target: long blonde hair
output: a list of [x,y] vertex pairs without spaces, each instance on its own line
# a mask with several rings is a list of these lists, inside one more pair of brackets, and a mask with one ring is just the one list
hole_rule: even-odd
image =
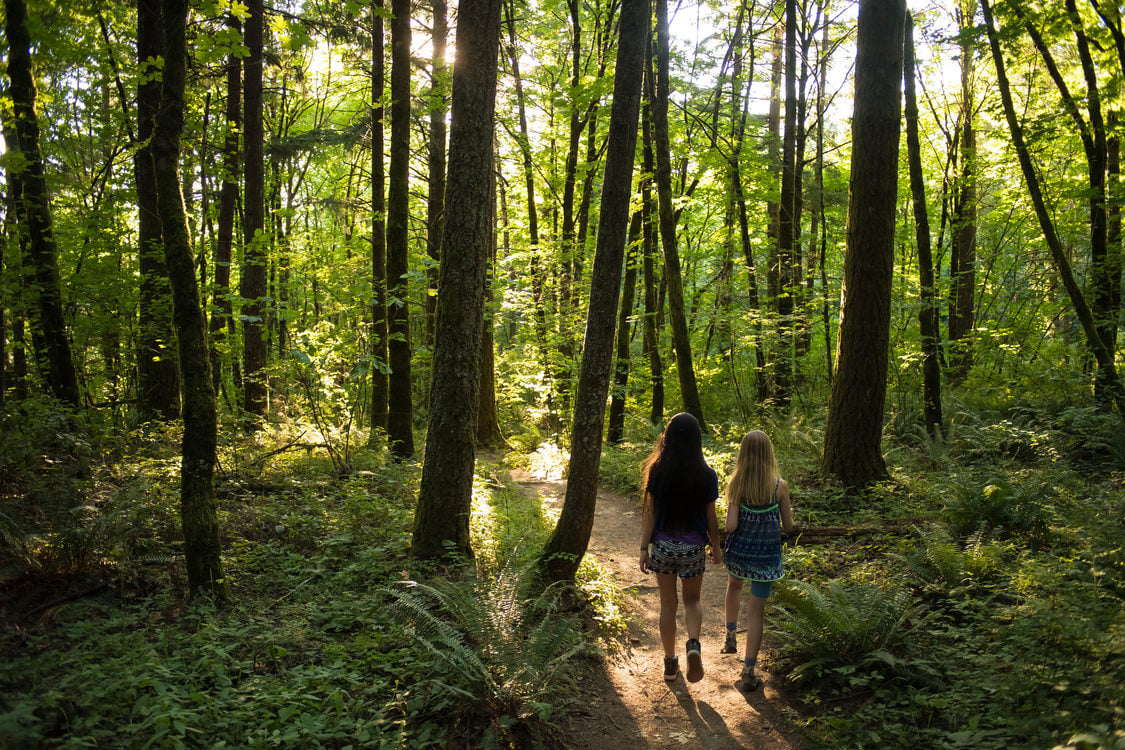
[[741,442],[734,471],[728,484],[726,495],[728,504],[744,504],[750,506],[761,506],[770,504],[780,472],[772,444],[768,436],[762,430],[754,430],[745,434]]

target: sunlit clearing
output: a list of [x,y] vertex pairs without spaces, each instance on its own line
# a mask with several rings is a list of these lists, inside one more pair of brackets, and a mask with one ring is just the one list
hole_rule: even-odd
[[542,443],[530,457],[529,472],[538,479],[555,481],[564,478],[568,456],[558,445],[553,443]]

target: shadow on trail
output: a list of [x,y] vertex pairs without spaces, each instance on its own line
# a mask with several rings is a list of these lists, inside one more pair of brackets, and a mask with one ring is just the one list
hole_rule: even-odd
[[[659,594],[654,576],[641,573],[637,557],[640,517],[637,499],[602,490],[598,494],[594,525],[587,554],[600,565],[627,596],[628,632],[619,650],[605,656],[585,674],[576,689],[575,701],[557,729],[557,748],[608,748],[612,750],[668,750],[681,748],[787,750],[808,745],[785,715],[785,697],[770,688],[769,696],[760,690],[745,696],[736,686],[741,670],[741,657],[720,654],[724,632],[722,607],[726,583],[725,569],[708,563],[703,583],[704,621],[701,636],[706,674],[700,682],[688,684],[682,674],[672,684],[663,680],[663,653],[658,630]],[[538,495],[544,505],[561,509],[566,482],[513,469],[511,478],[528,492]],[[683,611],[680,607],[678,641],[683,642]]]

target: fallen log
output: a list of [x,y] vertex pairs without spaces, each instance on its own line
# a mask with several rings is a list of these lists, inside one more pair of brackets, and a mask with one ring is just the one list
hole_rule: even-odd
[[789,544],[803,545],[827,543],[835,539],[843,539],[877,535],[892,535],[910,533],[913,527],[934,520],[933,516],[913,516],[915,517],[893,518],[860,524],[837,526],[817,526],[801,527],[796,531],[783,535],[783,540]]

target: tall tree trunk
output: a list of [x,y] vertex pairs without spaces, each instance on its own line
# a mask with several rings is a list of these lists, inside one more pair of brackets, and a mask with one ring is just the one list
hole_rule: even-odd
[[784,67],[785,115],[782,148],[780,201],[778,219],[778,250],[777,267],[778,286],[777,303],[779,343],[775,367],[776,386],[774,396],[779,407],[784,408],[788,406],[791,396],[794,363],[793,359],[794,301],[800,276],[794,267],[797,262],[796,235],[800,229],[796,214],[797,173],[796,158],[797,114],[796,79],[797,15],[796,0],[785,0],[785,63]]
[[566,495],[560,518],[540,558],[548,580],[572,580],[587,549],[594,518],[605,410],[612,362],[614,331],[626,238],[636,142],[646,35],[650,27],[650,0],[623,0],[619,31],[619,42],[596,249],[592,268],[590,300],[572,428],[571,449]]
[[[767,167],[772,178],[771,185],[775,183],[780,194],[781,178],[781,153],[782,133],[781,104],[784,66],[785,23],[777,23],[774,29],[770,83],[770,96],[767,117]],[[780,293],[780,200],[767,201],[768,225],[767,231],[770,241],[767,265],[767,303],[775,313]]]
[[[6,305],[10,316],[10,337],[12,365],[10,373],[5,369],[5,391],[10,387],[13,400],[20,401],[27,399],[25,332],[26,300],[24,285],[19,282],[22,272],[21,265],[28,256],[26,248],[27,240],[26,228],[19,217],[22,185],[18,171],[7,169],[5,173],[7,190],[4,196],[3,246],[0,246],[0,256],[12,249],[8,257],[12,259],[5,274],[0,276],[0,283],[11,292],[10,300],[0,295],[0,308]],[[6,142],[11,145],[18,144],[12,120],[0,108],[0,122]],[[0,363],[6,364],[7,358],[2,358]]]
[[820,247],[817,258],[822,297],[821,316],[824,333],[827,381],[830,383],[833,377],[833,351],[830,318],[830,302],[827,272],[827,223],[824,181],[824,122],[828,106],[825,94],[827,79],[829,38],[828,33],[829,25],[826,21],[823,28],[820,56],[817,101],[816,171],[816,181],[818,196],[818,214],[820,221]]
[[[1107,199],[1108,203],[1107,220],[1107,251],[1106,272],[1109,282],[1110,297],[1109,302],[1110,309],[1120,310],[1122,301],[1122,215],[1121,202],[1123,198],[1121,187],[1120,139],[1117,134],[1118,114],[1117,109],[1110,109],[1107,114]],[[1113,318],[1110,322],[1112,327],[1108,332],[1108,340],[1115,341],[1118,333],[1117,319]]]
[[575,357],[574,332],[577,312],[573,304],[573,287],[577,282],[575,237],[576,233],[575,200],[579,154],[584,123],[578,97],[582,71],[581,62],[581,24],[578,0],[566,0],[571,24],[570,47],[570,62],[568,136],[563,178],[563,191],[561,207],[561,233],[558,287],[556,291],[556,309],[559,364],[561,369],[557,379],[563,409],[568,406]]
[[56,245],[50,210],[50,202],[39,145],[39,127],[36,108],[37,94],[33,78],[26,8],[24,0],[5,0],[9,87],[17,144],[8,144],[9,149],[18,150],[22,155],[20,216],[26,228],[28,276],[32,279],[31,288],[26,290],[33,301],[32,329],[37,332],[35,351],[49,391],[56,399],[74,407],[78,407],[80,396],[77,376],[65,324]]
[[[236,335],[230,292],[230,273],[233,256],[233,242],[239,185],[241,113],[241,57],[232,53],[228,58],[226,70],[227,93],[225,111],[225,133],[223,149],[223,175],[220,193],[214,262],[214,287],[212,299],[213,307],[210,322],[210,336],[213,388],[216,394],[221,391],[223,352],[228,333],[233,340]],[[241,23],[236,15],[230,14],[226,21],[233,34],[241,35]],[[242,392],[240,377],[235,377],[235,388],[238,393]],[[240,367],[233,370],[240,375]],[[231,357],[232,362],[237,362],[237,357]]]
[[190,238],[179,175],[180,141],[184,118],[184,95],[187,55],[185,32],[189,0],[163,0],[164,58],[161,101],[152,142],[156,187],[169,279],[171,283],[183,390],[183,432],[181,474],[181,515],[189,589],[193,594],[203,592],[222,597],[227,593],[220,558],[220,541],[213,482],[217,445],[217,424],[215,399],[211,381],[205,319],[200,302]]
[[443,239],[428,430],[411,553],[417,558],[440,558],[452,552],[464,558],[472,555],[469,536],[476,431],[478,419],[480,360],[486,270],[493,238],[492,205],[492,146],[501,0],[461,0],[453,78],[448,189],[447,214]]
[[1121,414],[1125,414],[1125,391],[1118,378],[1113,355],[1105,345],[1089,304],[1075,278],[1068,258],[1056,231],[1041,190],[1037,175],[1015,109],[990,0],[981,0],[981,8],[984,15],[986,31],[997,75],[997,83],[1006,120],[1012,137],[1013,143],[1036,215],[1052,258],[1084,332],[1088,347],[1096,362],[1095,390],[1104,389],[1107,399],[1112,399]]
[[392,0],[392,24],[391,101],[390,110],[391,132],[387,222],[387,272],[389,305],[388,326],[389,379],[387,428],[392,451],[397,458],[409,458],[415,453],[412,428],[413,417],[411,383],[411,351],[408,294],[408,244],[410,104],[411,43],[410,0]]
[[943,420],[942,415],[940,369],[938,354],[938,312],[931,247],[931,241],[918,130],[918,112],[915,88],[915,62],[912,15],[907,12],[904,39],[904,72],[905,120],[906,125],[910,182],[913,204],[921,290],[921,305],[919,316],[923,361],[923,415],[927,431],[935,440],[941,437]]
[[975,50],[966,30],[972,26],[975,3],[962,1],[958,10],[962,32],[961,51],[960,176],[956,185],[953,225],[953,248],[950,259],[949,364],[950,376],[957,383],[967,376],[973,360],[972,332],[975,327],[974,305],[976,288],[976,219],[977,215],[976,176],[976,142],[972,85]]
[[[1074,0],[1065,0],[1065,8],[1071,24],[1086,85],[1086,104],[1088,123],[1088,136],[1083,139],[1087,159],[1089,187],[1088,200],[1091,252],[1091,308],[1104,345],[1111,356],[1115,355],[1117,322],[1120,311],[1119,305],[1114,305],[1114,286],[1108,248],[1107,185],[1106,181],[1108,150],[1105,120],[1102,111],[1097,74],[1088,39]],[[1102,401],[1107,394],[1096,394]]]
[[838,477],[846,487],[857,488],[887,477],[881,442],[888,361],[900,126],[902,101],[901,86],[903,66],[905,0],[860,0],[859,8],[852,139],[851,184],[848,211],[843,295],[836,374],[832,383],[821,471]]
[[[664,384],[663,365],[659,342],[659,327],[660,309],[655,259],[657,238],[657,208],[652,192],[652,175],[655,168],[651,116],[651,97],[646,97],[642,114],[643,150],[643,174],[640,181],[642,197],[643,231],[642,259],[644,292],[643,350],[646,354],[649,362],[651,390],[650,423],[657,425],[663,423],[664,401]],[[646,46],[645,78],[650,81],[652,73],[651,38]],[[653,87],[646,85],[645,90],[651,92]]]
[[641,242],[642,228],[644,218],[643,209],[634,213],[629,226],[628,243],[625,264],[625,273],[620,310],[618,315],[616,339],[616,351],[607,436],[607,443],[616,444],[623,440],[624,434],[628,380],[630,368],[631,319],[637,279],[637,245]]
[[383,0],[371,0],[371,41],[372,47],[371,70],[371,246],[372,324],[371,341],[373,362],[371,370],[372,378],[372,396],[369,443],[377,442],[379,432],[387,429],[388,396],[387,287],[384,157],[384,43]]
[[149,140],[160,100],[161,81],[149,67],[154,67],[162,49],[162,30],[160,0],[139,0],[137,4],[137,58],[140,75],[137,93],[138,142],[143,145],[134,154],[134,171],[137,191],[140,288],[138,297],[139,317],[138,386],[137,412],[141,422],[153,419],[172,420],[179,416],[179,385],[172,326],[171,294],[166,272]]
[[696,417],[702,429],[707,430],[696,382],[683,296],[683,288],[676,227],[676,212],[672,204],[671,183],[670,143],[668,116],[669,76],[669,32],[667,14],[667,0],[656,0],[657,43],[656,56],[656,90],[654,100],[654,129],[656,168],[655,177],[658,196],[661,240],[665,262],[665,276],[668,286],[668,300],[677,370],[684,410]]
[[427,268],[428,292],[424,299],[425,320],[427,343],[432,344],[436,315],[436,291],[438,284],[444,208],[446,158],[445,150],[446,130],[445,56],[447,41],[447,8],[445,0],[431,0],[432,14],[432,80],[429,98],[429,133],[427,149],[428,183],[427,214],[427,252],[432,264]]
[[245,28],[245,42],[249,52],[244,63],[244,155],[244,236],[245,240],[240,293],[242,297],[244,408],[252,416],[265,417],[267,408],[267,385],[265,369],[267,362],[267,344],[265,339],[267,282],[267,243],[265,235],[265,187],[263,93],[264,8],[262,0],[247,0],[248,16]]
[[[500,156],[498,139],[494,136],[492,140],[492,154],[491,205],[492,227],[489,258],[487,262],[483,306],[483,326],[481,339],[479,404],[476,444],[483,447],[502,448],[505,444],[499,421],[496,400],[495,356],[495,332],[496,316],[495,293],[499,236],[498,226],[506,226],[506,205],[499,188],[501,177],[499,168]],[[497,202],[499,193],[501,206],[500,218],[497,222]],[[505,255],[507,255],[507,239],[505,239]]]

